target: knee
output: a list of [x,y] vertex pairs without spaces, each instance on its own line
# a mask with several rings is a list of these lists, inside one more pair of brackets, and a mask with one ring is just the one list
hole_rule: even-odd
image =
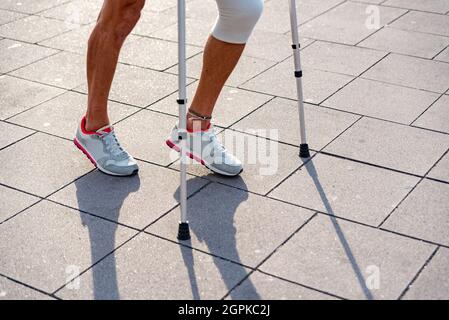
[[249,0],[245,1],[237,0],[226,0],[228,1],[223,1],[224,5],[220,5],[220,1],[218,1],[219,7],[219,17],[215,26],[213,34],[217,38],[226,42],[237,43],[246,43],[255,26],[262,15],[263,9],[263,0]]
[[113,36],[115,41],[119,44],[123,43],[128,35],[129,35],[141,17],[141,12],[145,4],[145,0],[123,0],[117,1],[113,0],[112,8],[104,9],[107,11],[99,23],[102,30]]

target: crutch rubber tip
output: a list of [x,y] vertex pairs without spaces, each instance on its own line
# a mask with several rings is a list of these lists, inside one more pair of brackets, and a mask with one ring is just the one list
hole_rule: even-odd
[[302,158],[308,158],[310,157],[310,153],[308,144],[301,144],[300,147],[299,156]]
[[188,222],[182,223],[184,222],[180,222],[179,225],[179,227],[177,239],[181,241],[185,241],[190,239],[190,231],[189,224]]

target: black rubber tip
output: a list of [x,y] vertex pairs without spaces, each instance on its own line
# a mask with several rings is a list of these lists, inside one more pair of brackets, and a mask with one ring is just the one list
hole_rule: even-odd
[[302,158],[308,158],[310,157],[310,153],[308,144],[302,144],[300,145],[300,149],[299,156]]
[[190,231],[188,222],[186,223],[179,223],[179,227],[177,239],[181,241],[185,241],[190,239]]

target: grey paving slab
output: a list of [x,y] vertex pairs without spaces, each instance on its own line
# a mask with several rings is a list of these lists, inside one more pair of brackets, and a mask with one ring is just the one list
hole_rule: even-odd
[[[133,30],[132,34],[144,36],[150,36],[157,31],[164,29],[169,26],[177,23],[177,15],[169,14],[162,12],[153,12],[148,10],[146,11],[144,10],[138,23]],[[144,8],[150,8],[150,10],[155,7],[155,1],[152,2]],[[159,0],[161,2],[165,0]]]
[[410,124],[434,102],[438,99],[439,94],[385,83],[381,82],[358,78],[325,101],[322,105],[341,110],[364,115],[407,124]]
[[57,53],[59,51],[52,49],[48,48],[44,48],[39,46],[11,40],[7,39],[2,39],[4,40],[0,40],[0,50],[2,53],[2,58],[0,61],[0,72],[6,73],[29,64],[36,61]]
[[[85,115],[87,106],[87,95],[71,92],[67,92],[34,108],[9,119],[9,121],[27,127],[59,136],[69,139],[73,139],[75,131],[82,117]],[[109,102],[108,108],[110,120],[114,123],[139,110],[139,108],[134,107],[113,102]]]
[[[94,25],[86,25],[61,34],[57,36],[43,41],[39,43],[39,45],[80,54],[87,54],[87,49],[88,39]],[[126,40],[129,41],[129,38]]]
[[11,74],[18,77],[66,89],[72,89],[80,85],[85,81],[86,76],[85,57],[77,54],[66,52],[62,52],[27,66],[15,71]]
[[[218,11],[216,3],[214,0],[191,0],[186,3],[186,18],[192,19],[199,20],[209,24],[214,24],[218,16]],[[164,13],[172,15],[177,15],[177,7],[173,6],[164,12]]]
[[[200,46],[202,47],[205,45],[206,41],[212,30],[214,23],[212,22],[207,22],[200,20],[188,18],[186,20],[186,43],[192,45]],[[151,36],[161,39],[177,42],[177,23],[169,25],[168,27],[156,31],[151,33]]]
[[[299,228],[306,220],[312,216],[313,211],[303,209],[242,191],[237,189],[213,183],[202,190],[188,201],[189,218],[192,238],[190,245],[194,248],[249,266],[255,267]],[[177,230],[179,218],[179,210],[175,209],[166,216],[148,228],[147,231],[176,241]]]
[[317,216],[261,266],[260,270],[350,299],[397,299],[401,293],[413,278],[434,250],[435,246],[418,241],[338,219],[322,216]]
[[0,25],[5,24],[12,21],[25,17],[26,17],[26,15],[16,12],[11,11],[3,10],[0,9]]
[[178,118],[173,116],[165,115],[151,111],[144,110],[118,123],[115,127],[121,142],[134,157],[162,165],[168,165],[177,160],[177,153],[167,147],[165,142],[174,126],[177,122]]
[[441,13],[443,14],[449,11],[449,3],[445,0],[388,0],[382,4],[386,6],[391,6],[410,9],[424,11],[428,11],[437,13]]
[[[173,93],[177,90],[178,86],[177,76],[147,69],[127,65],[119,64],[113,82],[109,99],[123,103],[129,104],[140,107],[146,107],[155,102]],[[87,85],[85,84],[76,89],[81,92],[87,93]],[[188,80],[189,84],[193,80]]]
[[[389,83],[401,85],[419,89],[442,93],[443,93],[448,89],[449,83],[449,64],[441,62],[394,54],[391,54],[384,59],[372,68],[362,75],[365,78],[372,79]],[[419,77],[415,76],[419,73]]]
[[449,300],[449,288],[447,284],[447,276],[449,272],[449,249],[445,248],[441,248],[424,269],[405,295],[403,299],[410,300]]
[[0,151],[0,158],[3,168],[0,177],[0,182],[27,192],[41,196],[46,196],[74,180],[76,178],[92,169],[91,165],[79,151],[75,148],[72,142],[40,133],[38,133],[13,145],[4,150]]
[[397,18],[407,11],[402,9],[379,6],[375,8],[378,9],[379,25],[370,25],[370,15],[376,12],[369,11],[368,4],[352,2],[346,2],[340,5],[303,25],[301,31],[303,36],[308,38],[324,40],[346,44],[354,45],[385,25]]
[[[244,163],[244,171],[240,174],[239,178],[231,178],[213,174],[210,170],[195,161],[189,161],[188,172],[201,177],[224,184],[260,194],[265,194],[298,168],[304,161],[298,156],[299,148],[279,143],[273,140],[268,140],[251,135],[244,134],[230,130],[226,130],[219,135],[219,138],[230,152],[238,157]],[[179,171],[179,160],[171,166]]]
[[4,277],[0,277],[0,300],[53,300],[55,299],[38,291],[8,279]]
[[39,198],[2,186],[0,186],[0,223],[18,213],[24,209],[37,202]]
[[36,43],[49,38],[78,27],[78,25],[53,19],[49,19],[37,16],[30,16],[23,19],[17,20],[4,25],[0,26],[0,36],[13,39],[32,43]]
[[3,122],[0,122],[0,132],[2,132],[2,135],[0,137],[0,149],[4,148],[9,145],[32,134],[34,131],[7,123]]
[[449,200],[449,185],[444,183],[433,181],[426,179],[421,182],[417,187],[404,201],[382,226],[385,229],[413,236],[417,238],[431,241],[445,245],[449,245],[449,235],[447,231],[449,224],[449,213],[447,209],[447,204]]
[[[268,95],[252,92],[231,87],[224,87],[214,109],[213,116],[213,123],[218,126],[227,127],[244,117],[268,101],[273,98]],[[176,101],[179,97],[177,92],[168,97],[148,107],[150,109],[178,116],[179,112],[179,107]],[[187,87],[188,103],[192,102],[198,85],[198,80]]]
[[446,154],[435,166],[429,173],[428,176],[429,177],[440,180],[444,181],[449,182],[449,154]]
[[[294,69],[292,59],[287,59],[252,79],[241,86],[243,88],[290,99],[297,99],[296,81],[293,75]],[[313,69],[309,66],[304,65],[303,85],[304,89],[304,101],[317,104],[321,102],[337,91],[351,81],[354,78],[351,76]]]
[[[178,61],[178,45],[175,43],[162,40],[147,38],[139,38],[126,46],[122,51],[120,57],[120,62],[132,65],[144,67],[162,71],[176,65]],[[200,48],[187,45],[186,50],[187,59],[192,56],[201,52]]]
[[[151,5],[146,5],[143,10],[145,13],[150,12],[156,12],[158,13],[163,12],[177,5],[177,1],[175,0],[155,0],[153,1],[152,1]],[[186,0],[189,1],[191,0]]]
[[269,196],[341,217],[376,226],[381,223],[417,183],[419,179],[414,177],[350,161],[323,155],[317,155],[302,168],[290,177],[272,192]]
[[379,31],[360,43],[359,46],[371,48],[386,51],[415,56],[424,58],[431,59],[449,44],[449,38],[441,36],[409,31],[386,27]]
[[[264,137],[269,138],[270,130],[278,130],[278,137],[276,140],[299,146],[300,142],[299,133],[299,123],[298,104],[294,101],[280,98],[276,98],[265,105],[231,127],[231,128],[243,131],[250,129],[255,130],[260,130],[259,135]],[[318,151],[340,134],[357,120],[359,116],[354,115],[312,105],[305,104],[305,115],[307,119],[308,141],[311,148]]]
[[19,1],[15,0],[5,0],[0,3],[0,8],[27,13],[36,13],[58,5],[68,2],[70,0],[42,0],[38,1],[32,0],[23,0]]
[[413,124],[415,126],[431,129],[444,132],[449,133],[449,96],[444,95],[436,102],[416,120]]
[[358,76],[385,56],[386,52],[378,51],[333,43],[328,43],[320,41],[317,41],[306,48],[302,50],[302,61],[304,66],[308,67],[312,67],[316,69],[355,76]]
[[[227,81],[225,85],[237,87],[271,67],[277,63],[267,60],[250,57],[246,56],[242,56],[234,71]],[[203,63],[203,54],[199,54],[187,60],[187,75],[192,78],[199,79],[201,74]],[[176,66],[166,70],[170,73],[177,74],[178,72],[178,67]]]
[[57,6],[45,11],[41,12],[40,15],[46,17],[61,20],[65,22],[77,24],[88,24],[96,21],[97,19],[103,4],[103,1],[99,0],[75,0],[66,3],[62,5]]
[[434,60],[446,62],[449,62],[449,47],[448,47],[444,50],[434,58]]
[[410,11],[405,15],[392,23],[391,26],[392,27],[405,30],[416,31],[434,34],[438,35],[449,36],[449,16],[431,13],[422,12],[414,11]]
[[428,170],[433,166],[449,147],[449,136],[447,135],[374,119],[364,118],[325,148],[325,151],[346,157],[378,165],[419,175],[425,175]]
[[[178,204],[175,194],[179,185],[179,172],[145,163],[139,162],[140,171],[137,176],[121,179],[108,176],[96,171],[89,174],[53,195],[49,199],[86,212],[139,229],[143,229]],[[188,188],[189,196],[206,184],[207,180],[189,177]]]
[[[290,31],[289,12],[288,2],[284,1],[270,1],[265,3],[264,13],[256,27],[257,30],[269,31],[284,34]],[[307,0],[297,1],[297,7],[298,21],[302,23],[311,19],[336,6],[345,1],[339,0],[325,0],[321,1]]]
[[[3,258],[0,264],[0,273],[50,293],[72,280],[78,274],[97,262],[135,234],[133,230],[82,213],[47,201],[43,201],[10,220],[0,226],[0,251]],[[17,230],[24,230],[18,233]]]
[[80,290],[70,290],[65,288],[56,294],[63,299],[90,299],[157,300],[197,299],[208,300],[212,299],[217,300],[223,297],[227,292],[247,275],[249,270],[238,265],[165,241],[149,235],[141,234],[116,251],[115,256],[109,256],[80,278]]
[[[12,116],[27,109],[37,105],[58,95],[63,93],[64,90],[40,84],[33,82],[4,75],[0,77],[0,90],[2,93],[0,100],[2,107],[0,110],[0,118],[4,119]],[[20,91],[16,89],[20,87]]]
[[[294,284],[290,282],[273,277],[256,271],[247,279],[234,290],[228,298],[239,300],[252,300],[258,298],[264,300],[326,300],[337,299],[332,296]],[[256,289],[257,293],[250,288],[252,288],[251,283]]]

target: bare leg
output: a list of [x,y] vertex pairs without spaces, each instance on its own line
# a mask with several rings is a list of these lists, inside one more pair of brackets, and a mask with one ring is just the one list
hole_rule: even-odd
[[[237,44],[227,43],[210,36],[206,45],[203,57],[203,67],[199,84],[194,98],[191,105],[190,109],[196,113],[209,117],[212,113],[217,100],[225,83],[237,64],[245,48],[245,44]],[[197,122],[194,117],[188,115],[187,122],[187,129],[193,130],[193,122],[197,127]],[[201,129],[205,129],[209,126],[209,121],[201,121]]]
[[126,38],[132,30],[140,18],[140,12],[145,3],[145,0],[105,0],[103,7],[96,25],[90,37],[88,45],[87,64],[88,92],[88,106],[86,114],[86,129],[89,131],[94,131],[104,126],[109,124],[109,120],[107,110],[107,102],[119,55],[122,46]]

